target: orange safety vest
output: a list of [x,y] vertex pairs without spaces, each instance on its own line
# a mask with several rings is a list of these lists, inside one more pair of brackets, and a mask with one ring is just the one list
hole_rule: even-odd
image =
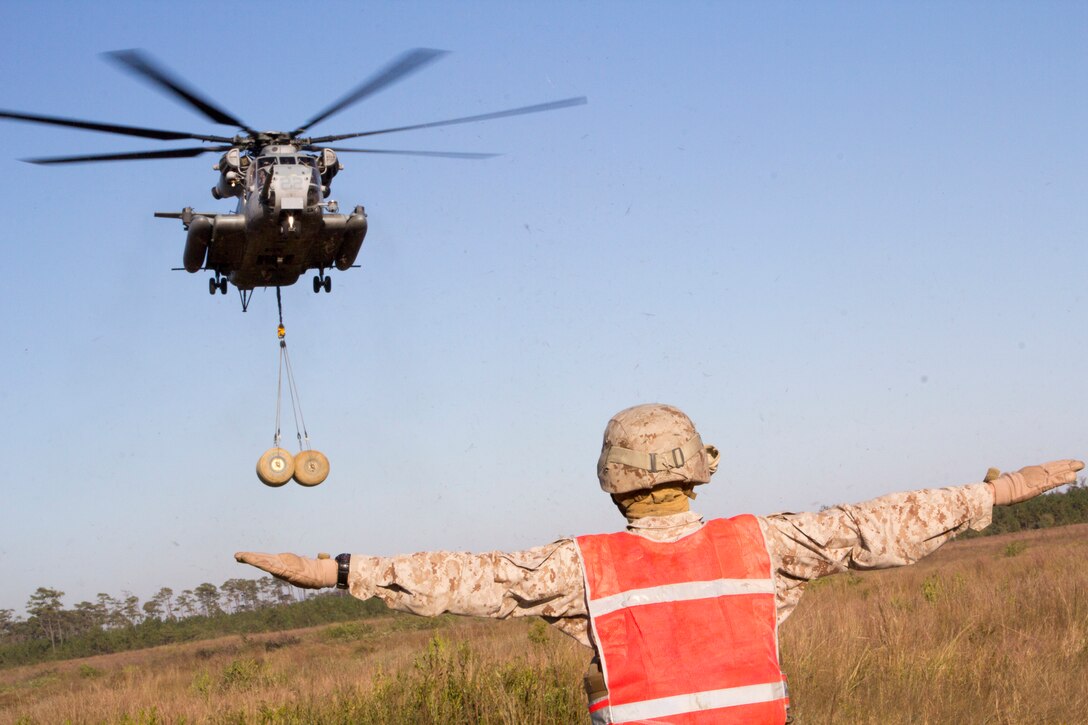
[[673,542],[657,542],[626,532],[576,537],[581,558],[591,627],[608,693],[590,705],[591,720],[596,723],[666,723],[677,725],[709,723],[780,724],[786,721],[788,697],[778,658],[777,617],[770,557],[759,525],[754,516],[748,515],[712,520],[693,533]]

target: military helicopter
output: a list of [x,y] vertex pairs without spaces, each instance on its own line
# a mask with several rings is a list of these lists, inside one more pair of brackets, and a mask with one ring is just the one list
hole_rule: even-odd
[[228,281],[238,289],[244,312],[255,288],[290,286],[309,270],[315,270],[313,292],[332,291],[331,268],[343,271],[353,267],[367,232],[367,216],[361,204],[349,214],[340,214],[337,201],[329,199],[332,180],[343,167],[337,153],[393,154],[482,160],[496,154],[333,147],[326,144],[353,138],[474,122],[559,109],[586,103],[585,96],[446,120],[351,133],[319,136],[306,135],[310,128],[437,60],[447,51],[419,48],[407,51],[319,113],[292,131],[257,131],[191,89],[141,50],[112,51],[104,56],[161,91],[180,100],[216,123],[234,126],[242,132],[231,137],[172,131],[0,110],[0,118],[168,141],[190,139],[217,144],[152,151],[23,159],[34,164],[62,164],[192,157],[209,153],[223,154],[213,168],[220,176],[211,192],[214,199],[238,198],[234,213],[195,212],[191,206],[179,212],[155,212],[156,217],[180,219],[187,233],[182,269],[188,272],[211,271],[209,294],[226,293]]

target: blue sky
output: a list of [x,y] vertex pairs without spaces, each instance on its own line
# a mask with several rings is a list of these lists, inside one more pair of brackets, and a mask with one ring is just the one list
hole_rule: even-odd
[[623,523],[594,480],[601,430],[613,412],[636,403],[661,400],[681,406],[724,454],[721,469],[696,504],[707,515],[803,510],[902,489],[973,482],[991,465],[1011,468],[1061,457],[1085,457],[1085,264],[1088,8],[1079,3],[328,3],[44,3],[0,5],[7,37],[0,51],[0,108],[202,133],[231,134],[101,61],[101,51],[142,47],[232,113],[257,128],[293,128],[400,53],[416,46],[451,50],[449,57],[314,128],[339,133],[441,119],[586,94],[589,105],[552,113],[368,139],[376,147],[501,152],[500,158],[480,162],[354,155],[332,187],[342,207],[366,204],[371,227],[356,270],[335,276],[333,294],[314,296],[307,281],[284,291],[288,338],[312,443],[328,455],[333,473],[318,489],[265,489],[254,476],[254,463],[272,441],[277,360],[275,295],[258,291],[246,315],[234,295],[209,297],[204,274],[177,273],[185,234],[177,222],[152,218],[153,211],[230,208],[210,198],[214,158],[53,167],[25,165],[20,157],[157,149],[156,142],[7,122],[0,188],[5,262],[0,438],[10,446],[0,516],[0,606],[20,610],[37,585],[63,589],[67,603],[128,590],[139,596],[257,573],[232,562],[236,549],[387,553],[430,549],[518,549]]

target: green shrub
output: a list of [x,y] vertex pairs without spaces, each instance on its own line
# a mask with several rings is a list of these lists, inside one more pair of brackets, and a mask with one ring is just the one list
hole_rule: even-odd
[[219,685],[222,690],[245,690],[260,684],[264,669],[264,664],[252,658],[239,658],[233,660],[225,666],[219,680]]
[[78,669],[78,673],[81,678],[89,679],[99,677],[102,673],[99,669],[87,664],[81,664]]
[[1008,558],[1014,557],[1024,552],[1027,548],[1026,542],[1022,541],[1012,541],[1006,545],[1003,551],[1003,555]]
[[548,625],[541,619],[536,619],[529,628],[528,637],[529,641],[535,645],[544,645],[548,640]]
[[938,601],[943,594],[944,590],[940,577],[935,571],[924,579],[922,585],[922,592],[926,601],[932,604]]
[[334,624],[327,627],[323,630],[322,635],[325,639],[332,641],[355,641],[363,639],[372,632],[371,626],[358,622],[343,622],[345,623]]
[[212,680],[207,670],[200,670],[194,677],[191,688],[197,694],[206,699],[209,697],[212,689]]

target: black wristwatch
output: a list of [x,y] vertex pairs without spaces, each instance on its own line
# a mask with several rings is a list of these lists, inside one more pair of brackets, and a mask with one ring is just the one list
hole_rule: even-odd
[[351,555],[346,553],[341,553],[334,558],[338,565],[338,570],[336,588],[341,589],[348,589],[348,576],[350,568],[350,563]]

